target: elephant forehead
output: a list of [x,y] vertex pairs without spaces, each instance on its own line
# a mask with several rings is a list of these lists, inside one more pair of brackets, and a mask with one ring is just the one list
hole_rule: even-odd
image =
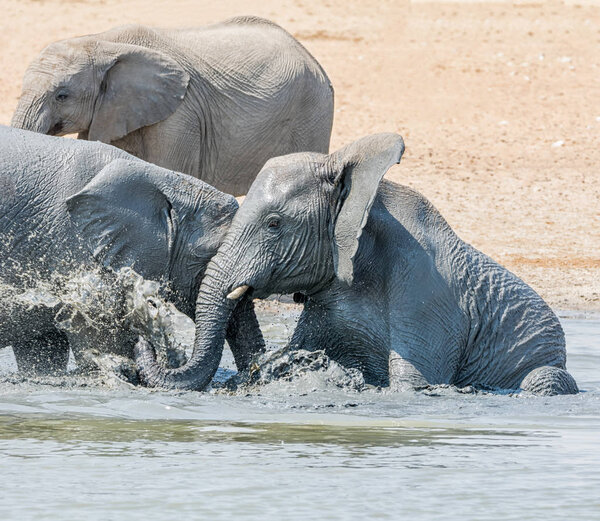
[[81,49],[67,44],[63,42],[59,42],[50,45],[43,50],[36,60],[34,60],[28,70],[29,73],[34,73],[38,75],[45,75],[51,77],[56,77],[60,76],[62,78],[74,75],[82,69],[82,65],[86,63],[86,56]]
[[265,165],[259,176],[269,174],[284,175],[287,173],[296,173],[303,170],[308,171],[313,165],[323,163],[327,156],[321,153],[309,152],[300,152],[281,156],[277,156],[269,159]]
[[259,197],[266,201],[273,200],[278,200],[289,201],[298,197],[306,197],[311,191],[316,189],[317,182],[313,172],[322,162],[302,156],[298,157],[297,160],[290,161],[291,156],[285,156],[286,161],[278,162],[271,159],[257,178],[257,179],[248,195],[251,196],[253,191],[261,193]]

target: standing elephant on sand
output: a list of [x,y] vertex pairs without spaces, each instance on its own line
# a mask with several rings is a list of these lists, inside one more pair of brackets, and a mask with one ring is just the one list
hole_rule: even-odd
[[46,47],[26,70],[21,98],[12,120],[12,126],[51,135],[78,133],[80,138],[112,144],[146,161],[191,175],[235,196],[245,194],[267,159],[278,155],[309,150],[327,153],[333,118],[333,90],[325,71],[303,46],[282,28],[267,20],[251,17],[238,17],[216,24],[194,29],[157,29],[135,25],[116,28],[103,33],[59,41]]
[[[365,137],[330,155],[303,153],[270,159],[258,175],[215,256],[208,264],[197,308],[210,308],[200,316],[202,337],[195,342],[206,352],[219,352],[223,342],[223,329],[237,300],[246,295],[261,298],[280,293],[296,293],[297,299],[306,302],[291,342],[297,348],[324,349],[329,356],[344,365],[361,370],[367,383],[401,389],[437,384],[471,385],[491,389],[522,389],[544,394],[578,392],[575,381],[565,368],[566,357],[564,335],[557,317],[533,290],[513,274],[460,239],[433,206],[416,191],[381,179],[389,168],[400,161],[405,147],[402,138],[392,133]],[[173,371],[157,365],[144,339],[137,344],[136,358],[146,382],[172,388],[187,376],[184,368]]]
[[[8,127],[0,127],[0,289],[34,290],[42,283],[57,284],[79,271],[101,265],[117,268],[130,266],[145,278],[166,283],[168,299],[181,311],[193,318],[200,281],[209,260],[216,252],[238,207],[235,199],[196,179],[149,164],[109,145],[45,136]],[[58,310],[44,306],[23,306],[15,308],[13,299],[0,305],[0,347],[12,345],[19,369],[29,372],[47,373],[58,372],[66,368],[70,346],[79,362],[82,349],[90,345],[133,358],[133,343],[124,332],[116,336],[123,341],[122,345],[112,345],[114,338],[103,337],[103,331],[88,330],[80,332],[83,336],[70,336],[58,328],[55,319]],[[254,352],[263,346],[262,335],[250,300],[246,299],[235,311],[225,327],[229,344],[240,367],[245,367]],[[215,372],[215,368],[198,366],[196,377],[201,378],[204,371]]]

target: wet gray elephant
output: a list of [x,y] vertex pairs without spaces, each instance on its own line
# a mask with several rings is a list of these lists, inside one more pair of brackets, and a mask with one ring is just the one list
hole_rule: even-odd
[[[130,266],[145,278],[164,282],[169,288],[168,297],[178,309],[193,318],[200,280],[209,260],[216,251],[238,207],[235,199],[196,179],[149,164],[109,145],[47,136],[8,127],[0,128],[0,286],[25,290],[39,287],[40,283],[61,284],[60,275],[68,276],[87,267],[109,266],[115,268]],[[59,310],[42,306],[26,306],[15,309],[3,303],[0,313],[0,348],[12,344],[19,369],[34,372],[57,372],[65,369],[70,345],[77,358],[80,346],[95,342],[103,343],[102,332],[85,331],[98,337],[86,339],[70,336],[56,326],[55,316]],[[248,300],[237,308],[227,328],[227,337],[238,364],[244,367],[255,350],[262,347],[262,336],[251,304]],[[133,344],[122,335],[123,345],[103,345],[120,354],[133,357]]]
[[[306,303],[291,342],[297,348],[325,350],[329,356],[346,366],[360,369],[368,383],[396,388],[417,388],[432,384],[449,384],[494,389],[523,389],[540,393],[577,393],[577,384],[565,368],[566,355],[563,331],[555,314],[529,286],[497,263],[461,240],[438,212],[423,196],[408,188],[381,179],[389,168],[400,160],[404,150],[403,138],[392,133],[366,137],[332,154],[303,153],[270,159],[258,176],[236,216],[216,256],[209,262],[197,306],[211,308],[202,316],[204,337],[196,342],[206,350],[220,350],[223,338],[222,331],[236,300],[246,293],[258,298],[280,293],[293,293]],[[137,345],[137,359],[147,383],[176,387],[186,370],[171,371],[156,364],[146,342]]]
[[298,41],[276,24],[259,18],[243,17],[196,29],[157,29],[141,26],[125,26],[102,33],[60,41],[47,46],[28,68],[24,77],[22,95],[12,121],[14,127],[55,135],[79,133],[81,138],[113,144],[138,157],[161,166],[189,174],[233,195],[245,194],[259,170],[270,157],[307,150],[327,153],[333,118],[333,91],[326,72]]

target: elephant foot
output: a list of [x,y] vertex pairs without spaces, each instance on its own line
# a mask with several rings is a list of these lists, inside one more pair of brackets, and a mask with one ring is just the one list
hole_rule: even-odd
[[429,383],[421,373],[415,368],[413,364],[402,358],[396,351],[391,351],[389,357],[389,382],[390,390],[397,392],[413,390],[421,390],[429,387]]
[[542,366],[531,371],[522,381],[520,387],[523,390],[539,395],[548,396],[566,394],[577,394],[579,390],[574,378],[564,369],[550,366]]

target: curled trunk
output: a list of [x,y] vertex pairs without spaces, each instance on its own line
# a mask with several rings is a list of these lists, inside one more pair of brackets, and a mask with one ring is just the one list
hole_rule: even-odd
[[251,301],[246,298],[238,302],[226,298],[227,293],[223,281],[223,272],[219,269],[216,257],[209,263],[198,295],[196,307],[196,327],[193,354],[185,365],[175,369],[166,368],[157,363],[153,349],[142,337],[136,346],[135,356],[140,372],[141,381],[148,386],[184,390],[202,390],[209,384],[217,370],[221,359],[223,347],[226,335],[234,354],[238,368],[242,369],[249,361],[251,353],[263,349],[264,343]]

